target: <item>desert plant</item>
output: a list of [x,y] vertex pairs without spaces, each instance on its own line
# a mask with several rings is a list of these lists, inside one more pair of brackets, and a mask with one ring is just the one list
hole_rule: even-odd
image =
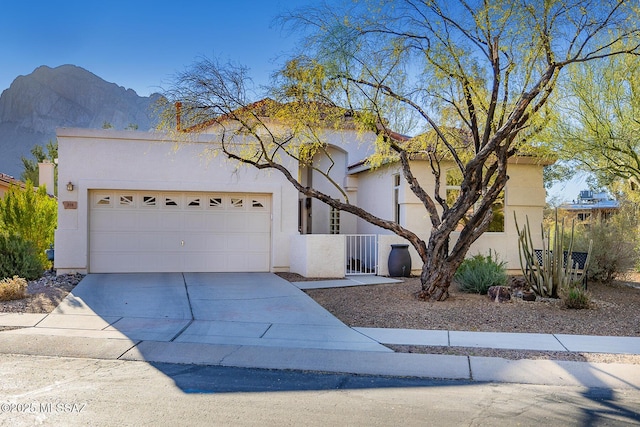
[[585,309],[590,308],[591,304],[591,300],[589,292],[581,287],[577,286],[572,286],[562,291],[562,298],[564,302],[565,307],[572,309]]
[[40,277],[44,269],[42,262],[33,243],[26,240],[20,236],[13,234],[12,235],[0,233],[0,278],[5,278],[12,277],[16,275],[31,280]]
[[[565,234],[564,219],[559,223],[556,209],[554,229],[545,234],[544,228],[541,224],[541,231],[543,246],[541,260],[537,256],[534,249],[528,217],[526,217],[526,223],[521,230],[514,214],[516,228],[518,235],[518,243],[521,268],[528,285],[538,295],[544,297],[559,298],[559,289],[568,288],[580,281],[578,267],[572,258],[574,234],[574,223],[572,223],[569,241],[565,246]],[[583,270],[588,270],[592,241],[587,251],[587,258]],[[565,259],[565,247],[567,255]],[[553,238],[550,237],[553,232]]]
[[0,301],[7,301],[21,299],[26,297],[27,285],[27,281],[23,278],[18,277],[20,276],[14,276],[11,278],[7,278],[0,280]]
[[639,258],[638,245],[640,241],[637,225],[637,219],[634,212],[623,206],[619,212],[604,221],[597,217],[594,221],[581,224],[577,229],[575,247],[581,250],[588,247],[588,241],[594,241],[593,245],[587,279],[607,284],[612,282],[618,276],[634,268]]
[[457,270],[454,276],[454,280],[457,284],[460,291],[467,293],[473,293],[486,294],[489,287],[494,286],[503,286],[507,283],[506,263],[498,260],[498,256],[490,251],[488,257],[478,254],[470,258],[465,259]]
[[0,201],[0,229],[19,235],[25,240],[32,242],[35,246],[37,254],[43,264],[48,260],[44,252],[54,241],[54,232],[57,222],[57,201],[46,193],[46,187],[39,187],[36,191],[31,183],[28,181],[24,189],[16,185],[12,185]]

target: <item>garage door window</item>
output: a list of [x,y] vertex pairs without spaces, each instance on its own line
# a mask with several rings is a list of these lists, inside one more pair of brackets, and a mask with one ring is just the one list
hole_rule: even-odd
[[178,199],[175,199],[171,197],[165,197],[164,200],[164,206],[167,207],[179,207]]
[[201,205],[201,201],[200,197],[194,197],[196,198],[191,197],[193,198],[189,198],[187,202],[187,207],[190,208],[199,208]]
[[212,208],[216,208],[221,209],[223,206],[222,202],[222,198],[218,197],[212,197],[214,198],[209,198],[209,207]]
[[135,206],[134,201],[134,196],[132,195],[120,195],[119,202],[120,205],[123,206]]
[[111,196],[107,195],[97,195],[96,200],[96,205],[103,207],[107,206],[111,206]]
[[143,196],[142,201],[143,203],[141,204],[145,207],[154,207],[157,205],[157,201],[156,196],[145,195],[147,196]]

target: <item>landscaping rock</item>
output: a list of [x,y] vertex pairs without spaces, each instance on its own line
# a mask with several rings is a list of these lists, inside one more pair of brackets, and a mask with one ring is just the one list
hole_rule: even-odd
[[509,280],[509,285],[511,290],[513,294],[518,294],[527,290],[528,290],[529,287],[524,277],[520,276],[512,276]]
[[488,290],[487,294],[490,299],[495,302],[505,302],[511,300],[511,293],[509,287],[503,286],[491,286]]

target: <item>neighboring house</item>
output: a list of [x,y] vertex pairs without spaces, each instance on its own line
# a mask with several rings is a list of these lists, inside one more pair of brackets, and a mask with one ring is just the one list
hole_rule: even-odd
[[1,199],[4,195],[12,185],[17,185],[21,187],[24,187],[24,183],[20,181],[9,175],[2,173],[0,173],[0,197]]
[[[322,202],[302,197],[278,171],[261,171],[208,153],[209,143],[218,137],[214,126],[189,142],[176,143],[169,134],[129,131],[74,129],[58,129],[59,157],[59,211],[55,247],[57,272],[237,272],[241,271],[270,272],[292,271],[310,277],[341,277],[352,270],[369,273],[387,274],[387,261],[391,243],[404,243],[403,239],[349,214],[332,210]],[[400,165],[391,163],[372,170],[364,160],[372,153],[373,133],[361,135],[354,129],[330,130],[323,133],[334,162],[331,177],[346,188],[350,201],[381,217],[395,220],[427,239],[430,225],[424,208],[401,177]],[[470,255],[495,250],[513,271],[520,268],[514,212],[522,223],[527,215],[532,225],[541,223],[545,201],[541,164],[536,159],[521,157],[510,160],[509,176],[495,232],[486,233],[471,248]],[[286,168],[305,183],[339,198],[339,193],[321,180],[317,172],[300,168],[293,160]],[[414,173],[426,188],[433,188],[434,179],[427,162],[417,160]],[[456,192],[456,180],[453,174],[442,193]],[[422,267],[414,252],[414,272]]]
[[606,192],[595,193],[590,190],[581,190],[577,200],[574,200],[570,203],[564,203],[558,208],[574,215],[580,221],[584,221],[596,218],[605,220],[619,210],[620,206],[619,202],[610,198]]

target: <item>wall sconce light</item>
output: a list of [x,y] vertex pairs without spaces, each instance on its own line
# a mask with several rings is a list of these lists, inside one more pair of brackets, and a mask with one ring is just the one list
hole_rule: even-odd
[[69,192],[70,192],[74,190],[74,186],[72,182],[70,181],[69,181],[66,187]]

